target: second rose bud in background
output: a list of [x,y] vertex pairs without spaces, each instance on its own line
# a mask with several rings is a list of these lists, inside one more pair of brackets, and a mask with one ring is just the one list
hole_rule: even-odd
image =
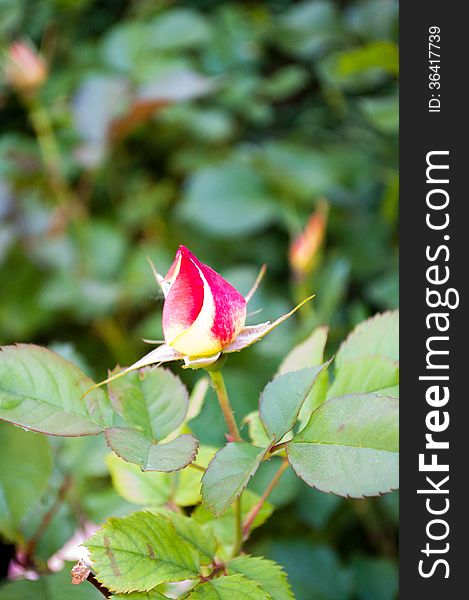
[[325,241],[329,208],[329,204],[325,199],[321,199],[318,204],[316,210],[311,214],[303,231],[301,232],[293,239],[289,249],[289,262],[296,281],[302,281],[315,270],[318,265],[321,250]]

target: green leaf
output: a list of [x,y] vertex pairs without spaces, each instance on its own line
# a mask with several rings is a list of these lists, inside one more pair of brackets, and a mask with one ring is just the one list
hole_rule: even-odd
[[269,545],[269,556],[274,560],[284,566],[295,594],[299,600],[350,600],[354,597],[350,588],[350,572],[344,568],[338,555],[331,547],[317,542],[303,534],[303,535],[283,537],[277,539],[273,539]]
[[179,210],[181,217],[186,221],[194,224],[213,235],[225,237],[232,237],[251,233],[271,223],[276,216],[275,201],[269,194],[262,179],[256,170],[248,165],[234,160],[229,160],[215,166],[206,167],[195,173],[189,183],[187,191]]
[[[280,365],[278,373],[281,374],[310,367],[314,367],[322,364],[324,359],[324,351],[328,335],[328,327],[324,326],[320,326],[315,329],[308,338],[293,348]],[[323,403],[326,397],[329,379],[328,370],[323,370],[319,375],[311,391],[308,395],[301,408],[298,418],[301,425],[306,424],[313,410]]]
[[[22,526],[23,539],[31,539],[36,533],[43,522],[48,512],[52,510],[53,515],[47,525],[47,529],[41,537],[36,546],[35,553],[35,557],[38,561],[48,561],[56,552],[60,551],[69,540],[73,537],[76,532],[76,514],[67,502],[62,503],[62,505],[56,509],[52,508],[56,502],[59,489],[59,485],[53,485],[54,477],[53,477],[44,496],[40,504],[34,507],[34,510],[30,511]],[[82,510],[85,514],[86,509]]]
[[361,323],[353,330],[342,344],[336,356],[336,369],[339,369],[347,362],[361,358],[373,356],[379,356],[395,362],[399,360],[399,311],[389,311],[377,315]]
[[216,552],[217,542],[211,528],[203,526],[192,518],[183,515],[172,511],[168,516],[172,522],[177,532],[178,536],[193,546],[195,550],[199,553],[202,564],[210,564],[213,560],[214,556]]
[[228,575],[240,574],[254,581],[260,585],[262,590],[267,593],[269,598],[273,600],[295,600],[287,578],[286,574],[280,566],[273,561],[264,558],[245,555],[241,555],[229,562],[227,566]]
[[386,40],[378,40],[353,48],[327,55],[320,65],[321,74],[332,84],[351,90],[361,90],[380,83],[388,76],[397,77],[399,70],[399,54],[397,45],[393,42]]
[[390,360],[379,356],[372,356],[346,362],[337,371],[335,380],[330,387],[327,394],[328,398],[332,398],[349,394],[377,392],[386,388],[399,384],[399,365]]
[[264,389],[260,397],[259,406],[259,416],[267,432],[275,441],[279,441],[285,434],[293,428],[296,423],[301,408],[321,372],[327,367],[329,363],[323,365],[286,373],[275,377]]
[[158,506],[166,504],[170,497],[172,478],[171,474],[167,473],[149,472],[142,472],[139,467],[135,464],[127,462],[113,454],[109,454],[106,458],[106,462],[109,468],[113,485],[117,492],[129,502],[145,506]]
[[210,580],[199,585],[189,594],[189,600],[232,600],[236,597],[236,600],[269,600],[270,597],[256,582],[238,574],[226,576],[216,579]]
[[217,516],[224,512],[235,500],[247,485],[249,480],[253,476],[264,456],[266,451],[245,442],[230,442],[225,447],[218,451],[210,463],[202,478],[202,496],[204,504]]
[[[287,469],[282,475],[280,480],[269,495],[269,501],[277,508],[288,504],[296,498],[303,485],[291,468]],[[264,493],[279,469],[286,455],[284,450],[278,455],[274,456],[262,462],[256,474],[255,478],[249,483],[249,489],[260,495]]]
[[360,394],[331,399],[314,411],[308,424],[287,446],[287,454],[291,465],[295,471],[306,483],[323,491],[336,493],[343,496],[360,497],[376,495],[398,488],[398,401],[392,398],[380,397],[373,394]]
[[156,590],[151,590],[147,592],[135,592],[128,594],[121,594],[113,595],[112,598],[116,600],[166,600],[169,598]]
[[[118,493],[129,502],[145,506],[160,506],[165,504],[171,499],[179,506],[191,506],[197,504],[201,501],[200,491],[202,472],[194,469],[187,469],[174,474],[159,472],[142,472],[138,466],[123,460],[111,453],[105,458],[111,474],[113,485]],[[206,467],[216,452],[215,448],[207,446],[200,446],[197,458],[197,464]]]
[[127,461],[137,463],[143,471],[175,471],[183,468],[193,461],[197,452],[198,442],[193,435],[184,434],[169,442],[162,444],[157,443],[178,428],[186,417],[189,399],[187,391],[180,379],[167,370],[158,368],[141,373],[130,373],[126,377],[111,382],[109,386],[111,398],[119,413],[123,415],[127,422],[138,429],[120,428],[112,428],[106,431],[106,439],[110,448],[119,456]]
[[99,433],[112,425],[113,414],[103,390],[97,389],[81,397],[94,383],[77,367],[50,350],[30,344],[19,344],[14,346],[3,346],[0,352],[0,418],[33,430],[43,433],[66,436],[93,435]]
[[60,572],[42,576],[37,580],[24,580],[14,581],[7,583],[0,588],[0,596],[1,600],[25,600],[29,599],[40,600],[102,600],[103,596],[99,591],[87,582],[79,585],[72,585],[70,571],[73,565],[70,563],[66,563],[64,569]]
[[328,327],[322,326],[315,329],[307,339],[295,346],[283,360],[278,370],[278,374],[284,374],[293,371],[297,371],[305,368],[318,366],[323,363],[323,357],[328,335]]
[[[203,473],[195,469],[185,469],[179,473],[175,474],[176,482],[174,489],[174,502],[180,506],[191,506],[201,502],[201,481]],[[208,467],[208,465],[216,453],[216,448],[209,446],[200,446],[197,456],[196,463],[204,467]]]
[[[97,481],[92,479],[85,488],[80,490],[84,514],[94,523],[102,523],[111,516],[117,517],[126,515],[139,508],[138,506],[130,504],[120,497],[117,492],[111,487],[105,487],[103,490]],[[76,515],[73,515],[74,521],[71,523],[75,525],[74,532],[76,529]]]
[[337,44],[342,36],[340,16],[337,9],[332,2],[321,1],[306,1],[286,4],[287,9],[279,16],[278,21],[280,28],[277,38],[279,45],[295,55],[305,58],[311,58],[322,52],[332,44]]
[[400,386],[399,385],[395,385],[382,389],[378,390],[374,393],[381,396],[386,396],[399,399]]
[[342,500],[338,495],[324,493],[314,488],[308,487],[301,482],[302,486],[300,493],[297,496],[297,513],[301,522],[307,524],[316,529],[324,529],[327,525],[330,519],[342,502]]
[[361,108],[373,125],[380,131],[387,134],[398,132],[399,124],[399,101],[397,96],[389,96],[369,98],[363,98],[360,103]]
[[189,404],[186,418],[189,421],[195,418],[199,415],[201,411],[208,391],[210,387],[210,381],[208,377],[201,377],[196,383],[193,388],[189,398]]
[[112,428],[105,432],[107,442],[110,448],[119,456],[125,460],[137,464],[144,471],[153,471],[170,472],[182,469],[194,460],[198,450],[198,441],[193,435],[184,434],[166,443],[155,444],[150,441],[138,431],[124,428]]
[[275,142],[268,142],[262,146],[262,152],[261,157],[269,178],[282,193],[289,194],[293,198],[306,202],[308,198],[315,197],[332,192],[332,186],[337,184],[338,173],[330,156],[312,149],[309,145],[299,143]]
[[83,544],[89,549],[97,579],[109,589],[116,592],[147,591],[162,583],[173,582],[197,577],[200,565],[199,557],[193,546],[180,539],[172,522],[164,515],[145,512],[138,512],[122,518],[110,518],[103,527]]
[[187,413],[184,421],[172,435],[171,437],[182,434],[188,433],[192,433],[190,423],[194,419],[198,417],[202,410],[206,395],[210,387],[210,381],[207,377],[203,377],[197,381],[193,388],[189,398],[189,403]]
[[[74,478],[78,477],[83,478],[107,477],[108,473],[108,469],[104,459],[109,452],[104,436],[99,435],[97,436],[88,436],[77,438],[53,438],[59,466],[62,472],[70,472],[74,474]],[[88,460],[90,456],[94,457],[92,461]]]
[[327,322],[334,318],[334,317],[346,301],[346,299],[351,277],[351,268],[350,259],[343,256],[335,258],[331,258],[323,265],[321,271],[317,273],[318,280],[318,287],[321,291],[317,301],[318,318]]
[[368,0],[350,6],[350,10],[347,10],[347,25],[352,33],[360,39],[392,39],[396,32],[397,23],[399,12],[399,4],[393,0],[382,4],[378,4],[372,0]]
[[270,444],[270,440],[260,419],[259,413],[260,412],[256,410],[246,415],[243,420],[243,425],[247,424],[250,439],[254,445],[261,447],[266,447]]
[[355,593],[358,600],[393,600],[398,596],[399,586],[397,565],[389,559],[360,556],[355,556],[352,562],[352,568],[354,573],[355,587]]
[[39,501],[47,487],[52,468],[52,460],[49,442],[45,437],[31,432],[27,432],[8,424],[0,422],[0,454],[3,458],[0,462],[0,533],[11,541],[15,541],[18,536],[20,525],[27,514]]
[[141,429],[149,440],[159,441],[165,438],[176,429],[186,417],[189,398],[187,390],[179,378],[170,371],[162,368],[156,368],[142,372],[134,372],[114,381],[109,384],[110,397],[113,403],[129,424]]
[[185,48],[199,46],[205,42],[210,37],[210,31],[209,26],[201,14],[195,11],[183,8],[176,8],[169,11],[164,11],[148,23],[148,30],[149,42],[152,48],[165,51]]
[[313,411],[321,405],[326,400],[329,383],[329,377],[328,370],[324,369],[318,376],[311,391],[308,395],[302,406],[298,417],[299,427],[301,429],[306,425]]
[[272,100],[277,101],[287,99],[305,87],[308,83],[309,77],[307,70],[298,65],[290,65],[280,68],[265,81],[263,83],[261,89],[262,94]]
[[101,52],[104,63],[116,69],[129,71],[139,66],[138,59],[141,52],[141,43],[146,33],[145,24],[139,22],[131,21],[118,24],[107,32],[101,43]]
[[[220,546],[229,548],[228,557],[231,558],[231,546],[235,543],[236,520],[235,508],[232,506],[216,519],[213,515],[202,503],[195,510],[191,516],[199,523],[208,525],[213,532]],[[260,497],[248,489],[243,492],[241,499],[241,509],[243,521],[246,517],[252,508],[256,505]],[[265,502],[253,522],[251,530],[261,526],[269,517],[273,511],[273,507],[269,502]]]

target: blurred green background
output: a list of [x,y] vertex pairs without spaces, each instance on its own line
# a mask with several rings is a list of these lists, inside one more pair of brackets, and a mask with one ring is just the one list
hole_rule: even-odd
[[[262,262],[268,265],[267,275],[251,306],[251,324],[278,317],[308,293],[317,293],[315,301],[258,345],[230,358],[224,370],[238,419],[255,409],[258,395],[290,348],[322,323],[330,326],[329,356],[355,324],[378,311],[397,307],[398,111],[398,3],[392,0],[347,2],[274,0],[263,2],[128,0],[0,0],[0,51],[5,51],[11,41],[26,38],[37,46],[49,65],[49,76],[39,93],[60,148],[60,172],[69,194],[62,203],[50,183],[26,106],[3,78],[0,84],[0,343],[31,342],[46,345],[79,363],[93,378],[102,379],[108,368],[133,362],[149,349],[140,338],[160,339],[162,300],[147,262],[148,255],[164,273],[181,242],[245,293],[249,289]],[[287,474],[271,499],[280,509],[251,539],[248,550],[268,556],[285,565],[298,600],[382,600],[397,597],[397,493],[366,501],[346,500],[314,491]],[[91,443],[97,465],[82,477],[76,498],[87,498],[83,511],[94,520],[132,509],[113,491],[100,458],[100,438],[91,442],[69,440],[59,447],[77,455]],[[330,204],[325,241],[310,272],[295,277],[289,262],[289,248],[323,198]],[[219,445],[224,441],[224,422],[212,394],[194,428],[203,443]],[[64,511],[46,554],[61,545],[73,531],[73,516]],[[262,491],[270,477],[263,469],[252,488]],[[186,371],[181,375],[191,387],[201,374]]]

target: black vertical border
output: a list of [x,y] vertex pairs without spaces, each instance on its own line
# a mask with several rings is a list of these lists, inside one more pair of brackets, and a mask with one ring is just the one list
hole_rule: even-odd
[[[401,457],[400,532],[400,599],[449,600],[469,597],[469,587],[466,581],[469,574],[469,354],[467,340],[469,329],[469,316],[466,303],[469,274],[469,98],[467,94],[469,25],[464,13],[465,3],[429,0],[418,2],[408,0],[400,2],[400,202],[401,236],[400,292],[401,310]],[[439,436],[449,441],[450,449],[440,452],[440,463],[446,457],[450,467],[448,484],[450,508],[444,516],[450,527],[448,538],[439,542],[428,540],[425,529],[432,517],[425,509],[425,496],[417,494],[417,489],[425,487],[425,474],[418,471],[418,455],[425,450],[425,416],[430,409],[425,400],[425,391],[428,384],[417,379],[425,370],[426,340],[429,334],[424,319],[431,310],[426,305],[426,270],[429,265],[425,256],[426,246],[442,243],[443,232],[431,231],[426,225],[426,153],[433,150],[449,150],[449,162],[450,224],[448,229],[450,257],[448,264],[450,269],[449,286],[458,289],[461,303],[456,310],[449,310],[451,323],[449,331],[450,399],[446,408],[450,415],[450,427]],[[432,92],[429,88],[428,30],[433,25],[441,28],[441,113],[428,113],[428,102]],[[449,578],[444,578],[445,568],[437,568],[433,576],[425,579],[419,575],[418,568],[427,540],[437,549],[447,541],[450,545],[448,554],[432,555],[448,559],[450,569]],[[441,479],[442,473],[435,473],[435,480]]]

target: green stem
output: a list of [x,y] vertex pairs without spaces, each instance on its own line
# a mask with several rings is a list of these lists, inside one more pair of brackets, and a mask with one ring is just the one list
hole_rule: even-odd
[[194,469],[200,472],[205,473],[206,469],[205,467],[196,463],[191,463],[187,466]]
[[58,203],[62,205],[67,205],[71,203],[73,198],[67,183],[63,176],[63,166],[60,152],[48,113],[35,95],[25,97],[25,103],[29,112],[29,116],[37,138],[40,149],[43,162],[48,174],[50,185]]
[[251,510],[247,516],[242,528],[243,539],[246,540],[249,536],[252,525],[257,515],[270,494],[280,479],[282,475],[289,465],[287,459],[284,459],[280,467],[276,473],[259,500],[254,506]]
[[[223,413],[228,429],[230,435],[231,441],[238,442],[242,441],[234,416],[229,399],[224,379],[220,370],[209,370],[208,372],[213,383],[221,409]],[[240,553],[243,541],[242,507],[241,502],[242,492],[235,502],[235,515],[236,519],[235,534],[235,541],[232,554],[234,558]]]
[[224,380],[220,370],[208,371],[214,385],[218,400],[226,422],[230,435],[231,441],[239,442],[242,441],[234,416],[229,399]]
[[[303,299],[311,294],[312,287],[311,280],[311,276],[307,275],[306,278],[299,279],[295,279],[294,284],[293,282],[294,289],[295,303],[300,303]],[[315,313],[314,304],[309,301],[298,313],[300,319],[303,323],[308,321],[312,319]]]
[[288,442],[281,442],[281,443],[273,445],[270,449],[269,454],[270,456],[274,454],[276,452],[281,450],[285,448]]

